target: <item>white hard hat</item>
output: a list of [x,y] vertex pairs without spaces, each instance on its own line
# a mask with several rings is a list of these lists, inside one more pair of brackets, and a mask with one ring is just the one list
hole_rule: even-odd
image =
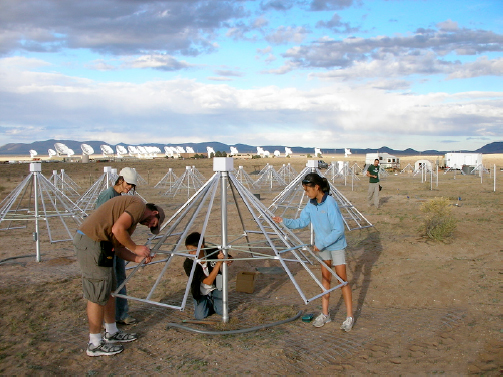
[[120,171],[119,176],[121,176],[124,178],[125,182],[132,185],[136,185],[137,183],[137,174],[135,170],[133,168],[125,167]]

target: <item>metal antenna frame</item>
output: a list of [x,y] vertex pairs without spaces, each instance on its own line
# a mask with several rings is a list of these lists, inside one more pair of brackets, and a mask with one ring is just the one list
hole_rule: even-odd
[[408,165],[403,168],[400,172],[400,173],[409,172],[409,170],[412,174],[413,173],[415,169],[414,168],[410,163]]
[[[268,209],[277,216],[293,218],[297,218],[302,210],[309,200],[304,191],[301,184],[302,179],[309,173],[316,173],[321,176],[324,176],[316,166],[316,160],[310,160],[307,165],[299,174],[283,191],[274,198],[272,203]],[[330,193],[336,201],[341,212],[343,220],[348,230],[353,230],[367,228],[373,226],[333,184],[328,180],[330,187]]]
[[98,178],[92,186],[77,200],[76,205],[81,208],[85,211],[90,211],[94,209],[96,201],[100,193],[108,188],[114,184],[112,173],[112,168],[109,166],[104,166],[104,174]]
[[[30,163],[30,173],[0,204],[0,223],[4,222],[5,227],[0,228],[0,230],[6,230],[26,228],[28,220],[35,220],[35,231],[32,236],[36,242],[36,261],[40,262],[40,251],[39,220],[45,221],[50,242],[53,243],[73,240],[73,233],[80,224],[83,217],[88,215],[77,206],[74,202],[58,189],[46,178],[41,173],[41,163]],[[67,218],[73,220],[76,225],[75,229],[71,230],[66,222]],[[53,233],[53,228],[58,230],[57,234]]]
[[282,188],[288,185],[283,179],[276,171],[272,165],[268,164],[261,170],[259,177],[255,182],[255,188],[262,188],[267,187],[272,190],[274,188]]
[[286,164],[282,164],[284,165],[278,170],[278,174],[286,183],[290,183],[298,174],[298,172],[292,167],[290,163]]
[[475,174],[477,171],[480,174],[484,173],[489,175],[490,173],[490,172],[483,164],[479,164],[473,168],[470,172],[469,174]]
[[243,166],[239,166],[237,172],[235,172],[235,176],[238,181],[244,186],[248,189],[256,189],[255,182],[251,176],[244,170]]
[[[197,262],[208,260],[208,255],[198,259],[202,246],[202,238],[207,237],[208,224],[216,225],[211,216],[218,216],[221,224],[219,243],[214,243],[224,254],[224,261],[228,260],[228,251],[234,251],[233,261],[246,260],[263,260],[278,261],[286,272],[305,304],[317,299],[330,292],[347,285],[332,269],[328,269],[338,283],[330,289],[326,289],[311,268],[315,261],[323,266],[323,261],[313,252],[310,246],[304,243],[290,230],[272,220],[273,214],[249,191],[238,181],[232,171],[232,157],[214,158],[214,166],[215,174],[161,227],[161,234],[148,241],[148,243],[158,240],[152,248],[152,254],[165,255],[163,259],[146,265],[142,262],[132,269],[126,280],[115,290],[114,296],[179,310],[184,310],[188,297],[192,280]],[[193,258],[192,269],[180,304],[167,304],[153,299],[155,292],[175,257]],[[141,268],[147,268],[154,264],[165,263],[161,271],[149,291],[142,297],[119,294],[123,286],[133,279]],[[310,298],[299,285],[289,265],[292,264],[303,268],[322,292]],[[230,189],[239,221],[234,221],[233,225],[239,224],[242,228],[242,233],[232,236],[228,233],[228,219],[230,198],[226,195]],[[184,245],[187,235],[196,228],[202,235],[196,254],[189,254]],[[228,322],[228,279],[227,266],[224,262],[222,271],[223,279],[223,321]],[[216,215],[214,210],[218,208],[220,204],[220,215]],[[218,192],[220,192],[220,201],[218,201]]]
[[169,168],[167,173],[164,176],[154,187],[154,188],[161,187],[170,189],[174,184],[177,180],[178,178],[171,168]]
[[432,176],[436,177],[436,173],[433,171],[433,167],[431,166],[431,162],[429,166],[428,165],[424,163],[419,163],[418,168],[413,171],[413,175],[411,176],[416,177],[419,173],[421,177],[421,183],[426,182],[428,173]]
[[168,191],[163,194],[168,195],[174,197],[180,192],[186,189],[187,199],[190,195],[191,191],[196,191],[203,186],[203,182],[199,178],[194,172],[193,168],[190,166],[186,166],[186,171],[182,174]]
[[[337,178],[344,180],[344,184],[346,187],[348,177],[351,177],[351,184],[353,189],[353,184],[355,180],[359,181],[360,179],[356,174],[352,167],[350,167],[348,161],[337,161],[337,163],[332,162],[331,164],[325,173],[325,177],[330,180],[334,183]],[[341,162],[342,164],[338,163]]]
[[206,181],[206,179],[202,173],[193,165],[192,165],[191,169],[193,174],[202,182]]
[[73,181],[67,174],[66,176],[64,169],[62,169],[59,175],[56,170],[53,170],[53,175],[49,179],[55,187],[66,195],[70,197],[81,197],[78,191],[81,187]]

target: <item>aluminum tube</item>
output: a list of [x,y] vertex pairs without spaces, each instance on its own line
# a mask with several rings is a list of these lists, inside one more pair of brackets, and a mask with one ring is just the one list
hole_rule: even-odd
[[36,242],[36,261],[39,262],[41,261],[40,252],[39,228],[39,224],[38,219],[39,221],[38,204],[38,172],[33,172],[34,180],[33,179],[34,185],[34,195],[35,217],[35,228],[34,239]]
[[[227,193],[228,175],[227,171],[220,172],[221,188],[221,232],[222,250],[224,254],[224,258],[228,259],[227,242]],[[228,268],[227,263],[222,263],[222,278],[223,282],[222,293],[222,323],[229,323],[228,304]]]

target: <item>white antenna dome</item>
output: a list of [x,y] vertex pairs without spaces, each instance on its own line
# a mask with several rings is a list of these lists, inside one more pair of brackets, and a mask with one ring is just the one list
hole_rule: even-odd
[[81,144],[81,147],[83,154],[87,155],[91,155],[94,154],[94,150],[90,145],[86,144]]

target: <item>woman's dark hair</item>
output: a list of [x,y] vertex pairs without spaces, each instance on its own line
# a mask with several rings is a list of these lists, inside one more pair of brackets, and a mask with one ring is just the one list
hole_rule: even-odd
[[[114,186],[118,185],[125,181],[126,180],[122,177],[124,176],[119,176],[115,182]],[[135,191],[136,185],[132,185],[132,189],[131,189],[134,193]]]
[[[197,247],[199,243],[200,237],[201,239],[201,234],[198,232],[194,232],[190,234],[186,237],[185,244],[187,246],[192,246]],[[202,243],[204,246],[204,239],[203,237]]]
[[318,185],[323,193],[325,193],[329,194],[330,188],[328,181],[326,178],[322,177],[315,173],[311,173],[307,175],[306,175],[302,181],[302,185],[313,187],[316,185]]

